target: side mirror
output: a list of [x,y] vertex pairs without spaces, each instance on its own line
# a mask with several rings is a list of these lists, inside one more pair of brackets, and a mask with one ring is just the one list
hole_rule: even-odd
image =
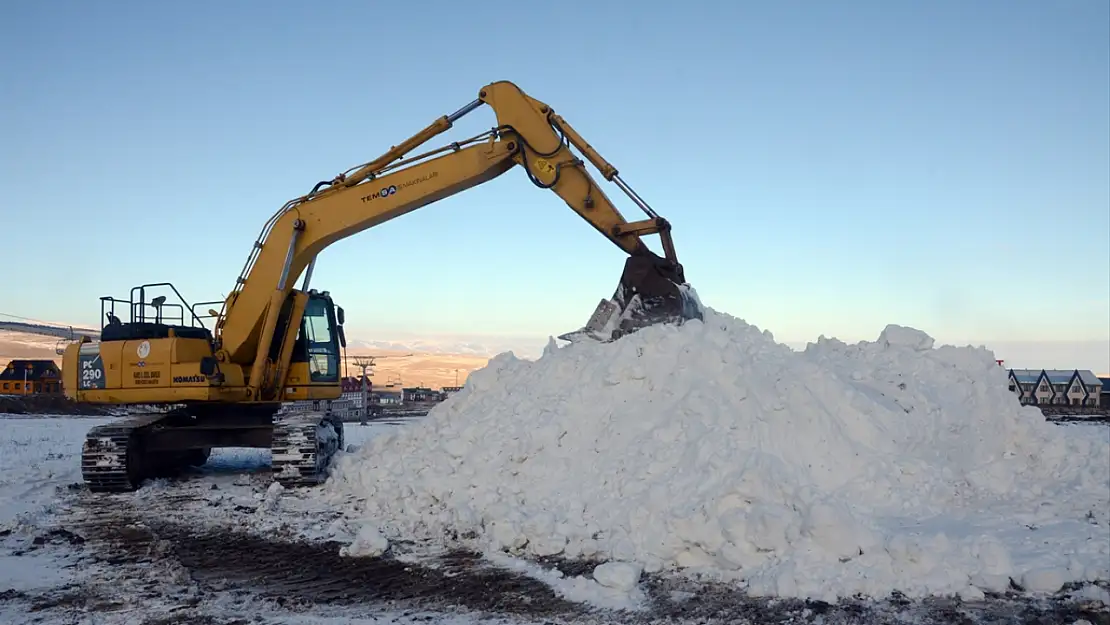
[[340,344],[345,349],[347,346],[344,329],[342,325],[337,327],[337,331]]
[[338,324],[342,326],[345,322],[345,311],[340,305],[337,309],[337,318]]
[[206,356],[201,359],[200,364],[200,370],[201,374],[210,377],[216,372],[217,362],[215,358],[210,356]]

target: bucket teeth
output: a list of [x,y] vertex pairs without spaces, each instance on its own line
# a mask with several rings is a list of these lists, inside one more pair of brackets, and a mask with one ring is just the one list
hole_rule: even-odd
[[574,341],[586,338],[606,342],[614,340],[648,326],[663,323],[679,325],[687,321],[704,318],[701,305],[689,290],[685,282],[682,267],[653,254],[637,254],[628,258],[619,284],[612,298],[601,300],[585,326],[579,330],[561,335],[560,339]]

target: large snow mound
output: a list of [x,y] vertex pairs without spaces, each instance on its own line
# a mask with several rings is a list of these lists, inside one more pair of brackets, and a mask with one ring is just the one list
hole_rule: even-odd
[[985,348],[934,346],[934,340],[919,330],[891,325],[874,341],[851,345],[824,337],[797,353],[744,321],[707,308],[704,321],[646,328],[612,343],[549,344],[541,358],[529,362],[504,353],[468,378],[465,388],[431,411],[426,420],[401,428],[338,460],[328,491],[357,505],[357,513],[387,536],[449,541],[470,535],[483,548],[540,556],[553,555],[631,562],[649,572],[671,569],[743,582],[751,593],[826,598],[855,595],[959,593],[966,597],[1019,584],[1031,590],[1052,592],[1068,581],[1110,578],[1110,445],[1106,428],[1062,427],[1048,423],[1037,409],[1020,406],[993,354]]

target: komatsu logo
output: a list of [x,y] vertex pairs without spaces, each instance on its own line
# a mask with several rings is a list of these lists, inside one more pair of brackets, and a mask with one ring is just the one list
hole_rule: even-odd
[[202,375],[197,375],[182,376],[174,376],[171,381],[176,384],[200,383],[208,381],[206,377]]

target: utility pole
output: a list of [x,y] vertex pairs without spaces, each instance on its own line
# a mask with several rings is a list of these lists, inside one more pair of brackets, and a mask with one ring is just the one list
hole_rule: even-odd
[[368,377],[368,371],[374,364],[375,357],[371,356],[356,356],[354,360],[354,364],[362,369],[361,387],[360,425],[367,425],[369,408]]
[[[367,425],[370,406],[369,397],[369,376],[373,374],[368,372],[374,365],[376,360],[392,356],[356,356],[354,359],[354,364],[362,369],[361,390],[362,411],[360,421],[360,425]],[[393,356],[404,358],[414,355],[410,353],[400,356]]]

